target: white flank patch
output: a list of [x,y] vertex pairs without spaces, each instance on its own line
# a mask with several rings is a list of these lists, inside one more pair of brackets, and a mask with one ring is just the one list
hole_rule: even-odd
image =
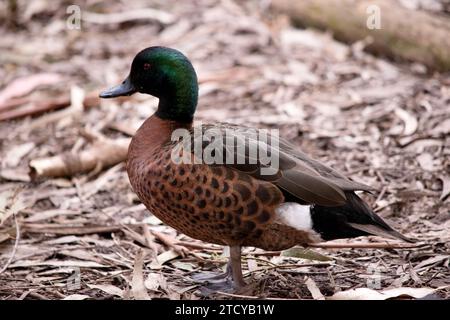
[[297,203],[293,202],[282,203],[276,210],[277,216],[277,222],[281,224],[285,224],[298,230],[308,231],[312,231],[312,222],[310,210],[310,206],[306,205],[301,205]]

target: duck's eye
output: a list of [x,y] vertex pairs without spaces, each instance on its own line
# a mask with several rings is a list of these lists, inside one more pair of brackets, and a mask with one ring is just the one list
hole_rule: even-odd
[[151,68],[151,64],[149,63],[144,63],[143,68],[145,70],[147,70]]

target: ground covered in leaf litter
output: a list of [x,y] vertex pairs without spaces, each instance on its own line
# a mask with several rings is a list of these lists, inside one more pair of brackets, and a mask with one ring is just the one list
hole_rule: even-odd
[[[412,64],[396,64],[362,53],[362,42],[349,46],[333,41],[328,34],[293,28],[285,17],[275,15],[258,2],[242,2],[205,0],[194,3],[174,1],[152,1],[152,8],[160,10],[152,20],[135,20],[130,11],[144,7],[148,1],[129,1],[126,5],[79,1],[83,11],[101,13],[82,20],[81,30],[66,29],[66,8],[47,0],[41,7],[23,3],[16,28],[6,18],[1,26],[0,118],[7,119],[22,114],[36,115],[0,122],[1,149],[0,194],[0,298],[5,299],[60,299],[147,298],[202,299],[201,290],[188,276],[200,270],[220,271],[226,261],[220,247],[191,239],[162,224],[143,207],[130,189],[123,162],[108,169],[96,168],[93,172],[67,178],[28,180],[28,164],[31,160],[71,151],[75,153],[92,146],[92,138],[99,135],[115,139],[129,136],[156,107],[157,99],[140,95],[117,101],[99,101],[96,97],[98,90],[120,82],[127,74],[132,57],[142,48],[152,45],[164,45],[178,48],[190,57],[199,74],[200,96],[197,119],[205,122],[224,121],[266,128],[279,128],[281,133],[304,151],[344,172],[354,179],[377,187],[381,191],[372,196],[363,195],[377,212],[403,233],[421,241],[411,248],[315,248],[311,251],[293,250],[280,254],[246,247],[244,265],[248,281],[256,284],[249,296],[271,298],[319,299],[343,292],[353,298],[349,289],[368,288],[357,292],[367,298],[387,298],[379,295],[382,290],[408,287],[430,289],[420,293],[401,289],[389,296],[410,295],[422,296],[434,292],[443,298],[449,296],[450,184],[450,76],[440,74],[427,74],[423,66]],[[379,243],[381,239],[372,237],[337,242],[337,246]],[[68,100],[72,89],[72,107],[39,115],[36,108],[57,109]],[[80,92],[86,94],[85,108],[76,107]],[[115,22],[110,12],[118,12],[122,22]],[[231,298],[226,294],[218,293],[212,298]]]

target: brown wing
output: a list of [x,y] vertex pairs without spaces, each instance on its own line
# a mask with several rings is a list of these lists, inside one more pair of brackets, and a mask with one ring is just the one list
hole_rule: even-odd
[[[202,153],[209,148],[214,149],[215,160],[221,159],[218,165],[223,165],[247,174],[259,180],[269,181],[300,202],[328,206],[335,206],[342,205],[347,201],[344,191],[355,190],[364,190],[369,191],[374,189],[364,185],[350,180],[335,170],[309,157],[305,154],[295,149],[295,147],[285,140],[268,133],[265,140],[254,134],[255,129],[221,123],[212,125],[203,125],[201,131],[197,131],[197,136],[212,130],[215,131],[209,136],[219,137],[222,148],[211,148],[213,141],[203,141],[201,148]],[[259,152],[250,152],[261,148],[269,155],[278,156],[278,163],[268,163]],[[230,154],[234,156],[233,161],[228,158]],[[271,169],[271,173],[267,175],[267,169]],[[192,145],[193,151],[196,146]]]

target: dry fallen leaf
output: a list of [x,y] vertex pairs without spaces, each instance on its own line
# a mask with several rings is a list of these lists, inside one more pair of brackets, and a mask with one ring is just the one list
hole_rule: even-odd
[[367,288],[360,288],[343,291],[335,293],[333,296],[326,298],[329,300],[385,300],[389,299],[405,297],[419,299],[431,294],[435,292],[438,289],[428,288],[419,288],[402,287],[398,288],[390,289],[379,291]]
[[429,171],[434,171],[440,169],[440,166],[435,162],[437,162],[435,158],[429,153],[423,153],[419,155],[416,158],[419,163],[420,167],[424,170]]
[[4,179],[9,181],[22,182],[30,182],[30,178],[27,171],[19,169],[20,170],[12,169],[4,169],[0,171],[0,177]]
[[302,258],[303,259],[321,261],[329,261],[333,260],[332,258],[328,257],[310,249],[308,249],[300,247],[294,247],[289,249],[288,249],[281,252],[281,256],[290,257]]
[[188,263],[180,261],[172,261],[171,264],[172,265],[178,269],[184,270],[187,271],[192,271],[194,270],[196,266],[194,264],[190,263]]
[[179,253],[178,253],[173,250],[170,250],[166,251],[157,256],[157,258],[153,261],[152,261],[150,265],[150,269],[156,270],[161,269],[163,264],[178,257],[179,257]]
[[9,239],[10,239],[10,235],[7,233],[0,232],[0,243],[1,243]]
[[70,295],[62,299],[63,300],[84,300],[90,298],[89,296],[81,294],[74,294]]
[[18,191],[8,191],[0,194],[0,226],[2,226],[5,221],[10,217],[16,214],[16,215],[24,209],[32,205],[33,199],[24,195]]
[[124,293],[123,290],[113,285],[109,284],[97,284],[99,285],[93,284],[87,284],[88,287],[92,289],[98,289],[111,295],[114,295],[123,298]]
[[305,283],[312,296],[314,300],[325,300],[325,298],[318,287],[316,283],[311,278],[307,277]]
[[445,260],[450,259],[450,255],[435,255],[437,256],[433,256],[421,262],[413,268],[416,270],[416,271],[421,269],[422,268],[433,264],[438,263]]
[[257,270],[258,269],[258,265],[256,260],[252,259],[247,259],[247,266],[249,271],[252,272]]
[[12,147],[7,153],[3,161],[6,166],[11,167],[16,167],[24,156],[30,152],[35,146],[35,142],[29,142],[22,144]]
[[166,286],[166,281],[164,277],[161,273],[150,273],[145,281],[145,287],[149,290],[157,291],[160,287],[162,288]]
[[134,267],[131,285],[131,293],[135,300],[149,300],[151,299],[147,292],[146,288],[144,284],[143,270],[144,258],[144,254],[143,250],[139,250],[135,258]]

